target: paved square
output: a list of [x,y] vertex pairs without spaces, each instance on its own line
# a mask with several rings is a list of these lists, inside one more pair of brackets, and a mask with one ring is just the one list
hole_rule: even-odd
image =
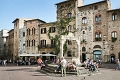
[[5,66],[0,66],[0,80],[120,80],[120,72],[119,70],[115,70],[116,64],[103,64],[99,66],[102,67],[98,69],[100,69],[100,73],[102,74],[97,74],[89,76],[84,75],[78,76],[69,74],[68,73],[66,77],[60,77],[60,74],[52,74],[48,73],[44,74],[39,71],[36,71],[37,67],[38,66],[33,65],[35,66],[18,66],[12,65],[14,66],[9,66],[3,67]]

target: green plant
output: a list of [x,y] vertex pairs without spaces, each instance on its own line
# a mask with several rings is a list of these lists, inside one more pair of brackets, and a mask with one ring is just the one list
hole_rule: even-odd
[[118,38],[112,37],[112,42],[115,42],[117,39]]
[[81,42],[82,43],[86,43],[87,42],[84,38]]
[[95,40],[97,41],[101,41],[103,39],[100,37],[96,37]]

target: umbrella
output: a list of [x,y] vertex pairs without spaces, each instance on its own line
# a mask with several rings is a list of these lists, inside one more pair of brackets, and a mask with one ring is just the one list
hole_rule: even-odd
[[57,55],[51,54],[43,54],[40,56],[55,56]]

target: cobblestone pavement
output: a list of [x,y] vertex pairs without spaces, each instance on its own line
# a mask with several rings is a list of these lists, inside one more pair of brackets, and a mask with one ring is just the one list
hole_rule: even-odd
[[36,66],[14,66],[16,65],[12,66],[8,66],[4,67],[5,66],[0,66],[0,80],[120,80],[120,72],[119,70],[115,70],[116,64],[101,64],[99,70],[100,68],[100,72],[99,74],[89,75],[91,76],[83,75],[79,76],[67,74],[67,76],[65,77],[60,77],[60,74],[50,74],[48,73],[44,74],[39,71],[35,70],[37,69]]

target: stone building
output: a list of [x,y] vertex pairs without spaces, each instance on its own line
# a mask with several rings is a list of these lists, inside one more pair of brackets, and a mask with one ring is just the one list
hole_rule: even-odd
[[[104,62],[112,61],[111,60],[113,57],[115,61],[118,57],[120,60],[120,51],[119,47],[120,47],[119,43],[120,43],[119,35],[120,23],[119,24],[120,16],[120,9],[116,9],[112,10],[110,0],[102,0],[98,2],[87,4],[89,5],[84,5],[83,0],[65,0],[67,1],[60,2],[56,4],[57,9],[56,12],[57,16],[57,20],[56,22],[61,22],[59,21],[66,18],[70,19],[70,21],[66,26],[62,26],[60,31],[57,31],[56,26],[57,28],[57,25],[53,25],[55,22],[45,23],[45,22],[38,19],[29,19],[17,18],[17,19],[13,21],[14,25],[14,41],[13,48],[14,46],[13,59],[15,59],[18,55],[19,54],[23,53],[32,54],[38,54],[36,53],[42,54],[46,54],[48,53],[55,54],[55,50],[54,41],[53,39],[57,33],[58,32],[64,32],[66,29],[68,32],[72,32],[77,40],[79,40],[80,44],[76,43],[76,40],[70,39],[71,40],[67,40],[67,51],[63,54],[68,58],[73,58],[79,57],[81,62],[82,62],[87,58],[91,58],[95,60],[98,59],[102,59],[103,63]],[[49,34],[52,35],[53,38],[49,38]],[[80,56],[78,56],[78,52],[80,51]],[[80,45],[80,49],[78,49],[78,45]],[[48,57],[42,57],[45,59]]]
[[120,22],[119,24],[120,18],[120,9],[114,9],[112,10],[108,10],[107,12],[107,16],[108,22],[107,20],[108,27],[108,32],[107,30],[108,33],[108,37],[107,35],[108,41],[109,55],[110,59],[113,57],[115,59],[119,58],[120,60]]
[[17,59],[18,55],[19,47],[20,35],[22,35],[18,32],[21,32],[19,30],[24,27],[24,21],[27,20],[32,20],[28,18],[19,18],[15,19],[12,23],[14,23],[14,45],[13,43],[14,47],[13,50],[14,48],[13,59],[13,60]]
[[[54,26],[55,22],[51,22],[49,23],[45,23],[40,25],[40,37],[39,35],[40,39],[39,48],[40,54],[55,54],[55,43],[54,39],[56,34],[57,34],[56,32],[56,28],[55,24]],[[43,60],[51,58],[50,59],[52,60],[54,57],[53,56],[49,57],[43,56],[42,58]]]
[[7,37],[10,35],[8,34],[9,30],[6,30],[4,29],[0,31],[0,58],[3,59],[7,58],[7,52],[6,54],[7,51],[7,47],[6,49],[7,44],[6,46],[7,42]]
[[38,48],[38,46],[40,42],[39,39],[40,41],[40,28],[41,26],[40,25],[44,23],[46,23],[46,22],[39,19],[34,19],[30,20],[26,20],[24,23],[24,27],[27,29],[23,31],[25,31],[25,37],[26,37],[24,41],[25,47],[25,51],[22,53],[31,54],[35,54],[33,55],[37,54],[40,54],[40,52]]
[[8,49],[9,59],[11,59],[13,61],[14,48],[14,29],[12,29],[7,33],[9,33],[8,44]]
[[[75,23],[73,20],[73,24],[75,25],[76,29],[75,36],[79,38],[80,42],[80,60],[82,63],[85,59],[89,58],[93,58],[94,60],[98,59],[102,59],[103,62],[106,62],[111,61],[111,58],[114,58],[114,61],[116,58],[120,58],[119,43],[119,11],[120,9],[118,9],[112,10],[111,7],[110,0],[104,0],[97,2],[86,5],[84,5],[83,0],[68,0],[56,4],[57,6],[57,20],[61,19],[59,18],[64,18],[64,16],[68,14],[69,16],[74,14],[69,11],[74,12],[75,19]],[[72,7],[70,7],[70,10],[69,10],[67,5],[67,4],[70,6],[69,3],[72,5],[75,5]],[[71,50],[67,53],[71,53],[72,56],[73,54],[72,50]],[[77,55],[77,51],[76,49],[74,53]],[[77,48],[78,50],[78,47]]]

